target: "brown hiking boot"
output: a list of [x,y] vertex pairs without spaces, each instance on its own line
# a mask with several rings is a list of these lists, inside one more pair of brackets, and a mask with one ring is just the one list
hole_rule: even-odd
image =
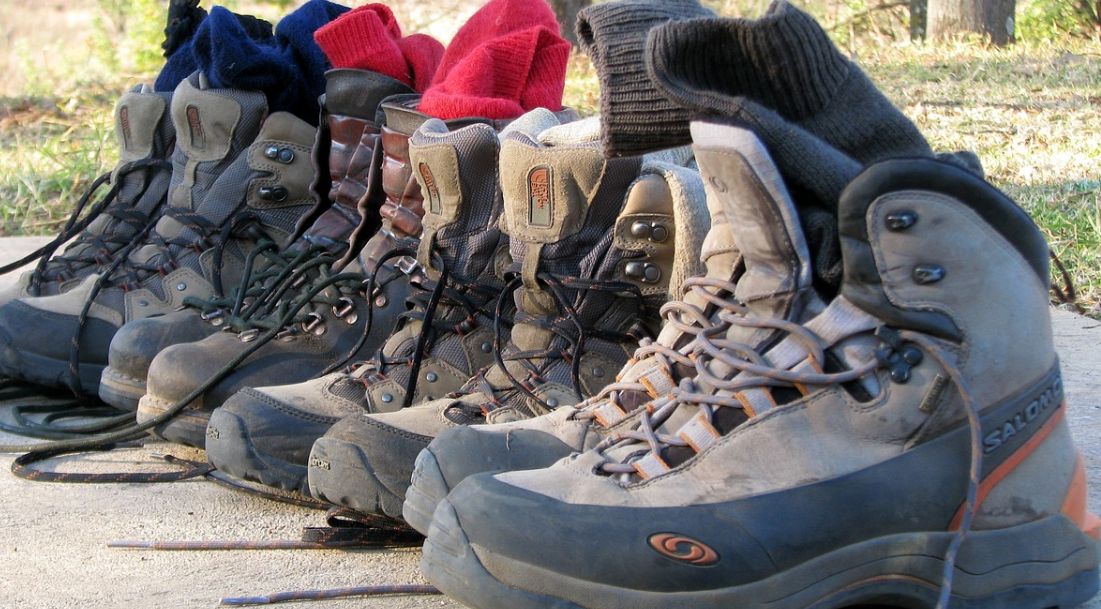
[[[374,119],[382,98],[409,90],[401,83],[374,73],[358,70],[333,70],[327,73],[327,88],[322,100],[321,126],[312,153],[314,176],[312,189],[317,195],[317,204],[298,221],[298,228],[308,227],[299,239],[283,250],[277,242],[268,241],[255,248],[246,262],[240,286],[224,296],[184,300],[182,309],[161,316],[136,320],[123,326],[113,337],[108,355],[108,366],[101,377],[99,397],[119,409],[136,410],[141,397],[146,394],[146,381],[151,361],[161,351],[171,345],[198,341],[223,329],[228,318],[246,319],[262,310],[279,285],[303,262],[324,254],[339,257],[348,252],[350,235],[362,220],[357,207],[372,188],[378,194],[377,176],[380,164],[376,156],[379,143],[379,128]],[[291,148],[273,145],[263,151],[264,157],[276,167],[302,160]],[[377,230],[379,219],[377,210],[367,216]]]
[[[478,607],[653,606],[834,608],[860,605],[1069,608],[1089,600],[1098,589],[1098,520],[1086,512],[1083,462],[1070,437],[1048,306],[1048,246],[1026,212],[980,178],[949,164],[923,157],[874,162],[848,185],[838,205],[844,270],[841,292],[818,313],[812,305],[797,315],[758,310],[749,302],[726,301],[722,318],[753,340],[701,332],[692,353],[696,375],[639,413],[636,427],[544,469],[469,476],[436,508],[421,566],[431,583],[462,602]],[[699,167],[717,196],[737,206],[746,156],[737,154],[738,128],[694,122],[692,130]],[[778,215],[791,237],[801,239],[794,213]],[[586,539],[582,554],[561,539]]]
[[501,298],[516,290],[517,311],[510,340],[495,355],[496,363],[470,380],[458,395],[394,413],[347,416],[314,444],[309,463],[310,492],[317,498],[398,518],[416,455],[438,432],[451,427],[527,418],[584,400],[612,381],[640,340],[654,335],[658,322],[657,311],[667,298],[670,281],[678,282],[694,271],[692,247],[687,217],[705,218],[688,197],[674,197],[672,183],[640,158],[605,160],[595,140],[600,123],[593,119],[545,130],[536,137],[520,132],[510,133],[502,146],[500,167],[507,228],[511,242],[513,280]]

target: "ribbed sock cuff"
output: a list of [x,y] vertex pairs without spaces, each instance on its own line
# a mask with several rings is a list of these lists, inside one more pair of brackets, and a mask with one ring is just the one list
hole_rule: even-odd
[[901,154],[931,154],[931,149],[911,121],[895,108],[856,65],[842,55],[813,17],[784,1],[776,1],[761,19],[700,19],[667,24],[653,30],[647,43],[650,76],[670,99],[696,114],[729,115],[740,99],[748,99],[773,110],[863,163]]

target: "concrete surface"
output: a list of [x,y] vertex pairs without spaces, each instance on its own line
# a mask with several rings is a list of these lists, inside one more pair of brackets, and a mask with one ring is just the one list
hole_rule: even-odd
[[[177,552],[111,549],[106,543],[116,540],[162,541],[171,540],[299,540],[303,526],[324,526],[324,512],[261,499],[200,480],[161,484],[63,484],[28,481],[0,471],[0,607],[175,608],[216,606],[222,597],[260,596],[298,589],[316,589],[383,584],[425,583],[418,569],[419,551],[276,550]],[[1101,373],[1101,323],[1060,310],[1052,310],[1055,338],[1062,360],[1070,420],[1079,448],[1083,451],[1091,484],[1089,503],[1092,512],[1101,512]],[[157,451],[201,459],[202,453],[152,440],[143,448],[62,459],[56,468],[63,471],[125,471],[160,467],[147,456]],[[388,597],[298,602],[288,606],[325,608],[453,608],[459,605],[439,596],[392,596]],[[45,241],[41,238],[0,238],[0,262],[13,260]],[[0,454],[0,468],[9,469],[13,456]],[[1084,605],[1083,609],[1101,609],[1101,596]],[[18,437],[0,435],[0,442],[20,441]],[[0,286],[14,280],[14,276],[0,277]]]

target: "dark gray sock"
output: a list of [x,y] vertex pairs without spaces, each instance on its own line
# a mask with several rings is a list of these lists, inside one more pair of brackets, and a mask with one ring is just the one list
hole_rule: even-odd
[[697,0],[621,0],[587,7],[580,12],[576,26],[581,48],[591,59],[597,72],[601,90],[602,142],[606,156],[628,156],[655,149],[683,144],[690,140],[688,128],[689,111],[669,99],[654,87],[647,72],[644,54],[648,32],[655,27],[671,21],[715,16],[714,12],[700,5]]
[[672,100],[697,115],[736,117],[748,110],[742,102],[748,100],[775,111],[780,117],[808,131],[862,164],[893,156],[933,154],[928,143],[915,126],[874,85],[859,67],[842,55],[819,24],[809,15],[785,1],[776,1],[760,19],[695,19],[664,24],[652,30],[647,45],[648,68],[655,84]]

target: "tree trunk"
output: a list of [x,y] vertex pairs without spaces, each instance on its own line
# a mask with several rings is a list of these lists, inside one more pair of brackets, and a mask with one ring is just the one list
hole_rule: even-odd
[[926,36],[927,20],[927,12],[928,0],[910,0],[909,4],[910,14],[910,36],[911,40],[924,40]]
[[551,6],[561,27],[561,35],[575,47],[578,43],[575,28],[578,12],[582,9],[592,4],[594,0],[548,0]]
[[935,40],[942,39],[966,32],[975,32],[985,35],[995,45],[1003,46],[1014,42],[1014,20],[1016,0],[929,0],[927,17],[928,21],[928,37]]

